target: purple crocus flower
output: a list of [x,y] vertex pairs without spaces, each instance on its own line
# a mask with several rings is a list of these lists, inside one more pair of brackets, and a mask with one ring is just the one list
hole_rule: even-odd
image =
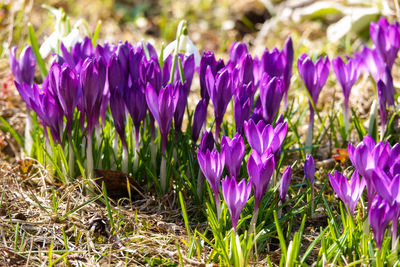
[[390,171],[386,174],[381,168],[377,168],[371,171],[371,180],[379,196],[384,199],[390,204],[392,209],[396,211],[393,213],[392,232],[392,243],[394,247],[397,238],[398,220],[400,216],[400,175],[398,172],[394,173]]
[[223,118],[226,111],[227,106],[232,98],[233,92],[232,83],[232,79],[228,69],[221,70],[217,73],[215,78],[212,72],[210,67],[208,67],[206,80],[207,88],[209,94],[214,106],[214,113],[216,126],[215,139],[216,141],[219,140],[219,133]]
[[264,120],[267,124],[271,124],[273,121],[279,109],[280,103],[283,97],[285,90],[284,80],[278,77],[271,77],[264,73],[260,86],[260,98],[262,106],[262,113]]
[[376,83],[379,79],[382,79],[382,75],[385,71],[385,63],[379,55],[379,54],[376,48],[374,49],[369,48],[365,45],[360,53],[356,53],[354,57],[360,62],[360,69],[364,72],[369,72],[372,76]]
[[353,165],[360,175],[366,179],[367,192],[368,198],[368,203],[370,207],[372,201],[376,194],[375,188],[371,180],[371,173],[369,170],[375,168],[375,163],[374,158],[371,153],[376,145],[375,141],[368,135],[364,137],[363,141],[358,144],[355,148],[352,143],[348,143],[348,152],[349,158]]
[[255,211],[257,213],[260,202],[266,191],[272,175],[275,167],[275,163],[274,159],[273,154],[269,154],[267,153],[261,156],[255,151],[253,151],[250,156],[247,162],[247,170],[252,182],[254,192],[255,206]]
[[161,88],[158,96],[155,89],[148,83],[145,91],[146,99],[147,104],[150,111],[157,123],[159,127],[161,134],[162,141],[161,148],[162,154],[166,153],[165,152],[165,147],[168,134],[174,113],[175,112],[179,97],[179,90],[176,89],[177,85],[175,83],[175,87],[171,84]]
[[[42,123],[44,128],[45,136],[48,137],[46,127],[49,126],[51,134],[55,144],[61,144],[61,134],[63,127],[63,118],[64,114],[58,102],[47,88],[42,88],[42,92],[36,101],[31,101],[31,107],[36,113],[40,119]],[[34,90],[39,91],[36,84],[34,84]]]
[[235,177],[229,178],[228,176],[222,180],[222,192],[226,203],[231,215],[232,225],[236,233],[237,224],[240,217],[240,213],[246,204],[250,196],[251,192],[251,187],[252,183],[250,178],[246,185],[246,180],[242,179],[238,185]]
[[[25,103],[28,110],[28,111],[32,110],[31,104],[32,100],[34,103],[39,97],[40,90],[36,84],[33,84],[33,86],[30,86],[30,85],[26,83],[20,84],[16,81],[15,80],[15,85],[22,99]],[[48,79],[46,76],[46,79],[44,83],[48,83]]]
[[215,149],[211,150],[213,151],[208,150],[204,152],[199,149],[197,151],[197,156],[200,168],[201,169],[209,184],[213,193],[217,207],[218,214],[219,212],[219,191],[220,181],[224,167],[225,160],[223,152],[221,154]]
[[100,57],[96,58],[87,58],[84,62],[82,66],[80,76],[80,80],[82,91],[83,108],[86,116],[87,120],[88,135],[91,136],[93,129],[99,122],[100,110],[102,105],[106,76],[106,64]]
[[125,104],[132,119],[135,129],[136,145],[139,141],[139,133],[141,122],[145,120],[147,108],[146,101],[145,93],[144,88],[138,80],[132,82],[132,85],[125,90],[124,95]]
[[[249,54],[245,54],[247,55],[243,55],[238,65],[238,74],[237,78],[238,78],[235,84],[238,85],[234,87],[236,87],[240,85],[247,85],[250,83],[254,83],[253,68],[253,60],[251,55]],[[236,76],[237,75],[233,76],[236,77]]]
[[201,140],[199,148],[201,152],[206,153],[207,150],[212,151],[214,147],[214,144],[215,142],[211,131],[205,131],[203,135]]
[[52,69],[58,68],[57,73],[54,75],[59,75],[60,77],[56,79],[59,83],[53,88],[56,97],[67,119],[67,126],[68,134],[71,135],[74,111],[82,94],[81,87],[79,81],[79,77],[75,70],[67,65],[63,65],[60,69],[57,64],[54,64]]
[[314,183],[315,173],[315,165],[313,156],[311,154],[307,154],[306,157],[306,159],[304,165],[304,174],[305,176],[309,181],[312,187]]
[[279,198],[282,203],[285,202],[285,197],[288,191],[288,190],[291,180],[292,171],[291,166],[287,166],[282,175],[280,188],[279,189]]
[[239,63],[243,56],[247,55],[248,53],[248,49],[246,44],[241,42],[234,42],[231,47],[229,55],[230,59],[229,60],[230,63],[227,64],[233,64],[233,67],[237,65]]
[[36,65],[36,60],[33,54],[32,48],[28,45],[23,48],[18,60],[16,54],[17,46],[12,47],[10,51],[9,62],[11,71],[16,81],[21,85],[25,82],[29,85],[33,84],[34,77]]
[[215,58],[214,53],[210,51],[205,51],[207,52],[204,52],[201,58],[199,69],[199,75],[201,94],[202,99],[205,99],[208,106],[209,98],[210,98],[207,89],[206,80],[206,76],[208,67],[209,66],[214,77],[220,69],[217,69],[217,62]]
[[286,63],[283,78],[284,76],[285,92],[285,97],[284,102],[285,108],[286,110],[287,103],[287,99],[288,91],[290,86],[290,82],[292,74],[292,70],[294,55],[293,43],[291,37],[289,36],[286,41],[283,50],[283,52],[286,56]]
[[261,61],[256,55],[253,59],[253,70],[254,84],[255,88],[259,88],[258,87],[263,75],[263,69]]
[[199,137],[201,129],[204,124],[206,120],[207,112],[207,100],[205,99],[201,99],[198,103],[195,109],[193,117],[192,136],[192,140],[195,144],[196,143]]
[[396,203],[400,204],[400,174],[397,174],[393,177],[389,176],[382,170],[378,168],[375,169],[375,170],[371,172],[371,179],[375,187],[377,192],[382,198],[386,200],[392,205]]
[[[288,37],[281,52],[276,48],[270,51],[266,49],[258,63],[258,59],[254,59],[253,64],[256,67],[255,72],[258,72],[255,75],[256,84],[258,85],[258,81],[262,81],[261,80],[265,72],[271,77],[279,77],[283,79],[284,81],[285,108],[287,101],[287,95],[290,84],[290,81],[292,73],[292,69],[294,53],[292,40],[291,37]],[[259,63],[259,67],[257,66]]]
[[374,234],[374,238],[378,249],[381,249],[382,244],[384,235],[388,224],[393,219],[395,211],[387,200],[383,199],[379,196],[376,196],[373,200],[371,206],[369,210],[369,222],[371,227]]
[[91,39],[87,37],[82,41],[84,42],[79,42],[72,46],[70,52],[68,49],[61,41],[60,48],[63,59],[71,68],[73,68],[79,73],[82,66],[82,64],[87,58],[95,56],[95,51],[92,44]]
[[118,134],[121,140],[123,148],[126,149],[125,128],[125,108],[126,110],[124,97],[121,91],[117,89],[111,90],[110,101],[110,108],[113,118],[116,131]]
[[307,152],[311,152],[312,146],[313,133],[314,123],[314,110],[311,99],[316,107],[318,98],[321,91],[328,77],[330,70],[330,62],[328,57],[324,58],[320,57],[315,64],[313,62],[311,58],[305,54],[304,54],[299,57],[297,66],[301,77],[310,97],[309,102],[310,114],[308,130],[306,141]]
[[[311,58],[305,54],[304,54],[299,57],[298,62],[298,69],[303,81],[305,86],[309,93],[315,105],[317,105],[318,98],[322,88],[325,84],[329,74],[330,68],[330,62],[328,57],[323,58],[321,57],[317,60],[315,64],[313,62]],[[310,108],[312,108],[311,105],[310,103]]]
[[[135,44],[129,52],[129,72],[131,80],[131,81],[138,82],[140,79],[143,84],[142,76],[141,75],[146,73],[147,72],[141,69],[145,66],[147,67],[148,63],[144,58],[145,58],[145,54],[143,50],[143,46],[140,44]],[[147,77],[143,77],[144,78],[147,80]],[[142,71],[143,73],[140,72]]]
[[388,117],[388,113],[387,106],[389,106],[389,103],[391,95],[388,91],[389,91],[388,88],[385,83],[381,80],[379,80],[377,84],[377,92],[379,105],[379,109],[381,121],[381,127],[382,135],[383,135],[385,130]]
[[400,33],[399,29],[400,27],[397,22],[393,24],[389,24],[385,17],[381,17],[377,23],[371,21],[370,28],[370,35],[371,39],[375,45],[378,52],[380,56],[385,62],[390,69],[391,69],[393,65],[400,47]]
[[283,77],[284,75],[285,68],[286,64],[286,56],[283,51],[279,51],[276,47],[274,49],[270,51],[266,48],[261,58],[262,73],[266,73],[268,76],[273,77]]
[[344,118],[346,126],[346,129],[348,129],[348,106],[351,89],[355,83],[358,79],[360,73],[359,70],[359,61],[352,58],[349,58],[346,65],[340,57],[338,57],[332,60],[332,66],[333,70],[342,89],[344,97]]
[[103,45],[97,44],[95,51],[95,56],[98,57],[102,57],[105,63],[108,63],[111,57],[115,52],[117,48],[118,47],[114,44],[112,44],[105,42]]
[[246,85],[242,84],[236,91],[234,95],[234,115],[236,131],[240,134],[244,133],[243,132],[243,128],[244,122],[248,120],[250,115],[251,110],[253,105],[254,93],[254,89],[255,89],[252,82],[250,82],[250,83]]
[[[179,92],[179,97],[174,115],[174,123],[175,129],[177,133],[181,131],[182,126],[183,118],[186,108],[187,100],[190,90],[188,81],[184,81],[183,85],[179,79],[176,83],[177,88],[175,89],[180,91]],[[194,65],[194,58],[192,53],[193,61],[193,67]]]
[[360,180],[358,172],[354,171],[350,181],[350,184],[345,176],[335,170],[334,175],[328,174],[330,183],[333,189],[346,206],[350,214],[354,214],[355,207],[365,187],[366,183],[364,177]]
[[128,55],[126,55],[123,48],[121,48],[125,46],[120,45],[115,54],[112,55],[110,61],[108,65],[108,80],[109,88],[111,95],[114,90],[119,90],[122,97],[123,93],[128,85],[129,70],[128,67]]
[[248,143],[249,143],[252,149],[256,151],[259,155],[263,155],[269,148],[271,151],[271,153],[276,153],[281,146],[286,136],[287,126],[286,122],[278,124],[274,128],[270,125],[265,125],[264,121],[259,121],[256,125],[252,119],[244,123],[244,129]]
[[113,54],[110,60],[108,67],[108,81],[110,93],[110,107],[113,118],[116,131],[120,137],[124,150],[126,148],[125,131],[125,108],[124,93],[128,84],[128,62],[127,60],[128,54],[125,53],[124,45],[120,44],[115,54]]
[[244,142],[242,136],[237,133],[232,139],[226,136],[222,136],[221,143],[221,152],[224,156],[226,166],[229,172],[230,176],[238,177],[242,161],[245,151],[245,147]]

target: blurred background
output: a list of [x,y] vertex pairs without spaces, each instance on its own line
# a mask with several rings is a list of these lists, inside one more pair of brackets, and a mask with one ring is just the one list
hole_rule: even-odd
[[[119,40],[127,40],[131,42],[143,40],[150,41],[160,48],[162,40],[167,43],[175,38],[176,26],[182,18],[187,19],[189,26],[189,35],[200,51],[211,50],[223,56],[228,50],[233,41],[244,41],[249,45],[251,51],[259,53],[267,47],[271,49],[275,46],[281,48],[287,36],[292,35],[297,54],[306,51],[317,54],[323,51],[329,54],[337,54],[338,50],[348,54],[355,50],[369,37],[368,30],[369,21],[377,20],[381,14],[393,18],[399,15],[398,0],[379,1],[375,0],[324,1],[294,0],[281,1],[275,0],[194,0],[183,1],[167,0],[85,0],[78,1],[67,0],[0,0],[0,57],[7,57],[9,48],[13,45],[21,46],[27,42],[27,22],[32,23],[38,36],[39,44],[54,31],[55,17],[41,5],[45,4],[57,8],[62,8],[71,19],[72,26],[80,19],[87,21],[88,28],[93,31],[98,21],[103,21],[99,41],[117,42]],[[83,35],[86,35],[84,27],[80,27]]]

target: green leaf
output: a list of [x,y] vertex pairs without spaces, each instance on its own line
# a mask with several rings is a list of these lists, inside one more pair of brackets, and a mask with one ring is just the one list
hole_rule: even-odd
[[48,72],[43,59],[39,51],[39,48],[35,32],[31,23],[28,23],[28,33],[32,48],[34,54],[37,62],[43,79],[47,76]]
[[0,124],[0,129],[5,132],[9,132],[21,147],[24,147],[24,141],[23,137],[20,136],[12,127],[2,116],[0,116],[0,120],[1,126]]
[[275,224],[278,235],[281,248],[282,254],[282,258],[285,259],[287,254],[287,252],[286,241],[285,241],[283,233],[279,223],[276,210],[274,210],[273,213]]
[[92,43],[93,47],[96,47],[98,38],[99,36],[102,23],[102,22],[103,21],[99,20],[96,27],[92,37]]

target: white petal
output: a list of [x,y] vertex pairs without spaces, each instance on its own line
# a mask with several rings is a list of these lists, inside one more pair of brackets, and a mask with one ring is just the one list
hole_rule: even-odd
[[69,49],[70,48],[82,39],[80,35],[80,33],[78,29],[74,28],[68,35],[62,38],[61,39],[61,40],[65,46]]
[[187,44],[186,53],[190,55],[190,54],[194,54],[195,61],[195,65],[197,68],[200,64],[201,56],[197,48],[192,41],[188,38],[187,39]]
[[163,61],[165,61],[168,56],[175,50],[176,42],[176,40],[174,40],[174,41],[170,43],[164,48],[163,53]]
[[53,32],[49,37],[45,39],[39,50],[40,54],[41,54],[42,58],[46,58],[50,53],[56,49],[57,45],[58,36],[57,32]]

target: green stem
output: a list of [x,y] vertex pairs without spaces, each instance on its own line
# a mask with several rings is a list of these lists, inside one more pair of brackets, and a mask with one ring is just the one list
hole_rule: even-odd
[[177,32],[176,45],[174,53],[174,56],[172,65],[171,70],[169,82],[170,83],[172,84],[174,79],[175,70],[177,62],[178,55],[179,53],[179,49],[180,39],[183,33],[184,26],[186,26],[186,21],[182,19],[178,26]]

